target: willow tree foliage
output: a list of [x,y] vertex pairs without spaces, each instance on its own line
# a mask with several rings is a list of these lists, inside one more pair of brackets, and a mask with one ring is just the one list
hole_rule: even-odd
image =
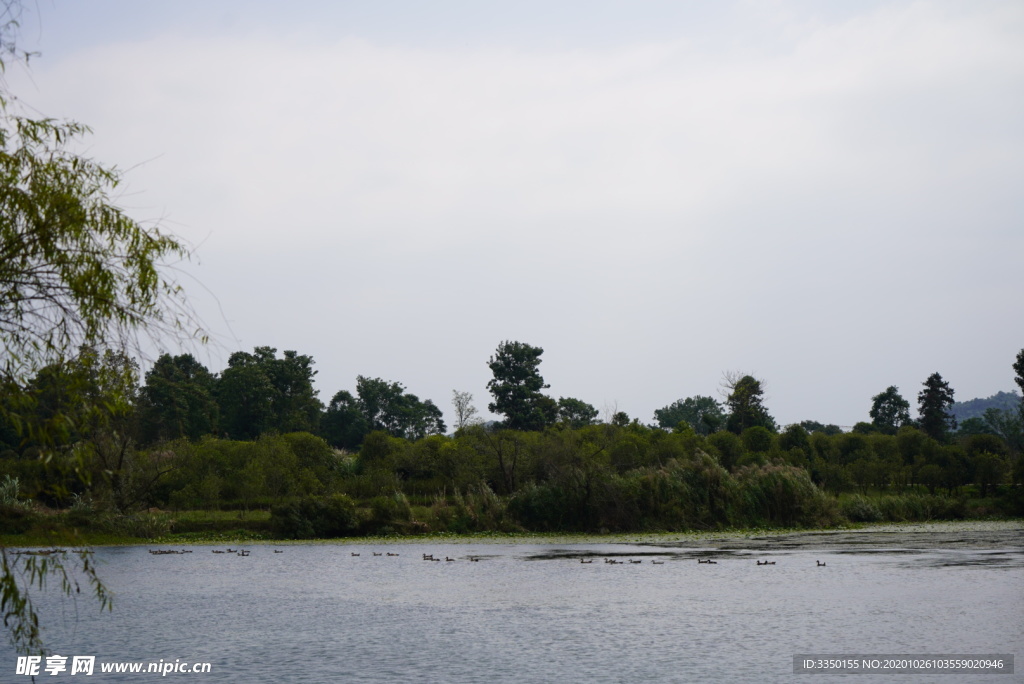
[[[112,201],[122,173],[74,151],[89,129],[81,123],[18,115],[15,100],[0,81],[0,391],[6,400],[0,404],[1,418],[15,426],[17,432],[39,444],[53,444],[52,435],[66,433],[74,417],[60,412],[40,422],[29,380],[43,367],[63,362],[81,348],[108,349],[136,348],[142,335],[172,331],[192,335],[198,328],[178,284],[166,275],[165,264],[188,257],[188,249],[174,237],[132,219]],[[67,595],[78,589],[78,577],[89,583],[103,606],[109,599],[87,556],[27,556],[0,547],[0,612],[10,639],[19,652],[43,651],[38,619],[31,601],[31,587],[40,587],[51,577]],[[28,59],[15,45],[22,6],[17,0],[0,2],[0,71],[13,60]]]

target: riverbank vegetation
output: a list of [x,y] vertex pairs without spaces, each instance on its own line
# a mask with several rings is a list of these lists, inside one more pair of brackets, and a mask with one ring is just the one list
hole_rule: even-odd
[[166,442],[148,449],[129,449],[117,472],[108,471],[110,461],[82,448],[43,461],[30,456],[0,459],[0,513],[5,531],[33,537],[76,529],[89,537],[154,538],[175,534],[308,538],[488,531],[603,532],[707,530],[746,527],[823,527],[847,523],[1021,516],[1020,481],[1009,468],[1009,452],[997,439],[973,435],[943,445],[909,425],[893,435],[813,432],[793,426],[778,434],[750,427],[739,435],[724,431],[701,436],[686,425],[671,431],[632,423],[625,425],[555,426],[539,432],[469,426],[454,434],[408,439],[372,431],[356,453],[338,449],[312,433],[265,434],[254,440],[228,440],[210,436]]
[[[84,347],[73,360],[44,366],[29,385],[32,414],[8,405],[0,431],[0,520],[8,533],[36,536],[63,530],[125,538],[234,534],[295,538],[483,532],[611,532],[709,530],[750,527],[825,527],[844,523],[1006,517],[1024,515],[1021,410],[991,408],[959,425],[952,414],[953,391],[937,372],[922,383],[916,421],[896,387],[889,387],[872,398],[869,419],[846,431],[809,420],[779,429],[764,403],[760,380],[745,374],[726,375],[726,401],[700,396],[681,399],[655,412],[656,424],[646,425],[617,411],[598,422],[596,409],[577,399],[548,397],[539,370],[542,348],[504,341],[490,360],[492,409],[507,419],[487,424],[478,421],[470,393],[453,391],[457,426],[448,435],[437,405],[408,393],[400,383],[357,377],[355,394],[339,391],[326,408],[315,398],[311,357],[265,348],[234,354],[222,374],[211,373],[189,355],[160,357],[140,384],[136,363],[123,353]],[[47,430],[47,442],[37,441],[12,418],[24,424],[67,425],[64,431]],[[1020,380],[1023,350],[1014,367]]]

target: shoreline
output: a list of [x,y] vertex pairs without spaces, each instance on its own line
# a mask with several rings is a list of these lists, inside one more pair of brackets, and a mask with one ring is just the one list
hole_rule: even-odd
[[62,546],[86,547],[155,546],[212,546],[234,544],[254,546],[315,544],[358,545],[468,544],[573,545],[623,544],[686,548],[745,549],[777,550],[801,548],[875,547],[926,548],[979,548],[1024,547],[1024,519],[978,520],[890,523],[866,523],[840,528],[797,529],[789,528],[772,529],[764,528],[691,532],[622,533],[604,534],[582,533],[522,533],[432,534],[419,536],[355,537],[301,540],[265,539],[248,539],[243,535],[225,534],[219,539],[188,539],[174,538],[107,540],[97,543],[67,538],[44,543],[20,543],[10,538],[0,541],[0,547],[10,550]]

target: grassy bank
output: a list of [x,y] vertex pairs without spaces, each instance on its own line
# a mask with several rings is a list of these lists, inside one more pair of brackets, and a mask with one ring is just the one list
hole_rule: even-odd
[[445,544],[642,544],[689,546],[707,548],[742,548],[784,546],[832,547],[853,543],[862,548],[867,540],[874,540],[878,545],[938,547],[971,545],[1000,546],[1003,541],[1020,545],[1024,540],[1024,519],[1011,520],[972,520],[905,523],[860,523],[820,529],[760,528],[707,531],[640,533],[514,533],[488,532],[461,534],[449,533],[432,533],[416,536],[379,536],[293,541],[276,539],[249,533],[180,533],[150,539],[99,534],[27,535],[0,535],[0,545],[11,548],[40,547],[76,548],[86,546],[176,546],[237,543],[286,545],[291,544],[333,544],[388,545],[436,543]]
[[[303,540],[340,543],[416,543],[431,540],[446,543],[690,543],[756,539],[786,535],[837,533],[861,530],[902,532],[944,529],[945,525],[964,533],[994,529],[1024,529],[1021,519],[991,517],[992,506],[983,501],[951,502],[939,496],[937,501],[917,495],[899,497],[850,495],[837,500],[838,509],[845,514],[828,525],[810,526],[719,526],[706,529],[611,531],[531,531],[523,528],[460,530],[432,527],[425,520],[437,524],[427,507],[411,507],[411,520],[402,513],[382,533],[374,533],[372,527],[355,525],[351,534],[311,536]],[[171,545],[238,543],[286,543],[290,540],[275,531],[270,511],[154,511],[124,516],[96,515],[85,519],[69,511],[37,512],[21,533],[0,535],[0,547],[64,547],[158,544]],[[374,508],[368,505],[351,511],[356,521],[374,521]],[[972,520],[964,519],[970,511],[987,513]],[[405,532],[413,521],[415,534]]]

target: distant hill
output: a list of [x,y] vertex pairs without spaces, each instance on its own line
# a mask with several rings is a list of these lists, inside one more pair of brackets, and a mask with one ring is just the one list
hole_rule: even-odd
[[980,418],[988,408],[994,408],[1005,410],[1018,410],[1022,397],[1015,392],[999,392],[989,398],[977,398],[962,402],[955,402],[950,409],[958,422],[974,417]]

